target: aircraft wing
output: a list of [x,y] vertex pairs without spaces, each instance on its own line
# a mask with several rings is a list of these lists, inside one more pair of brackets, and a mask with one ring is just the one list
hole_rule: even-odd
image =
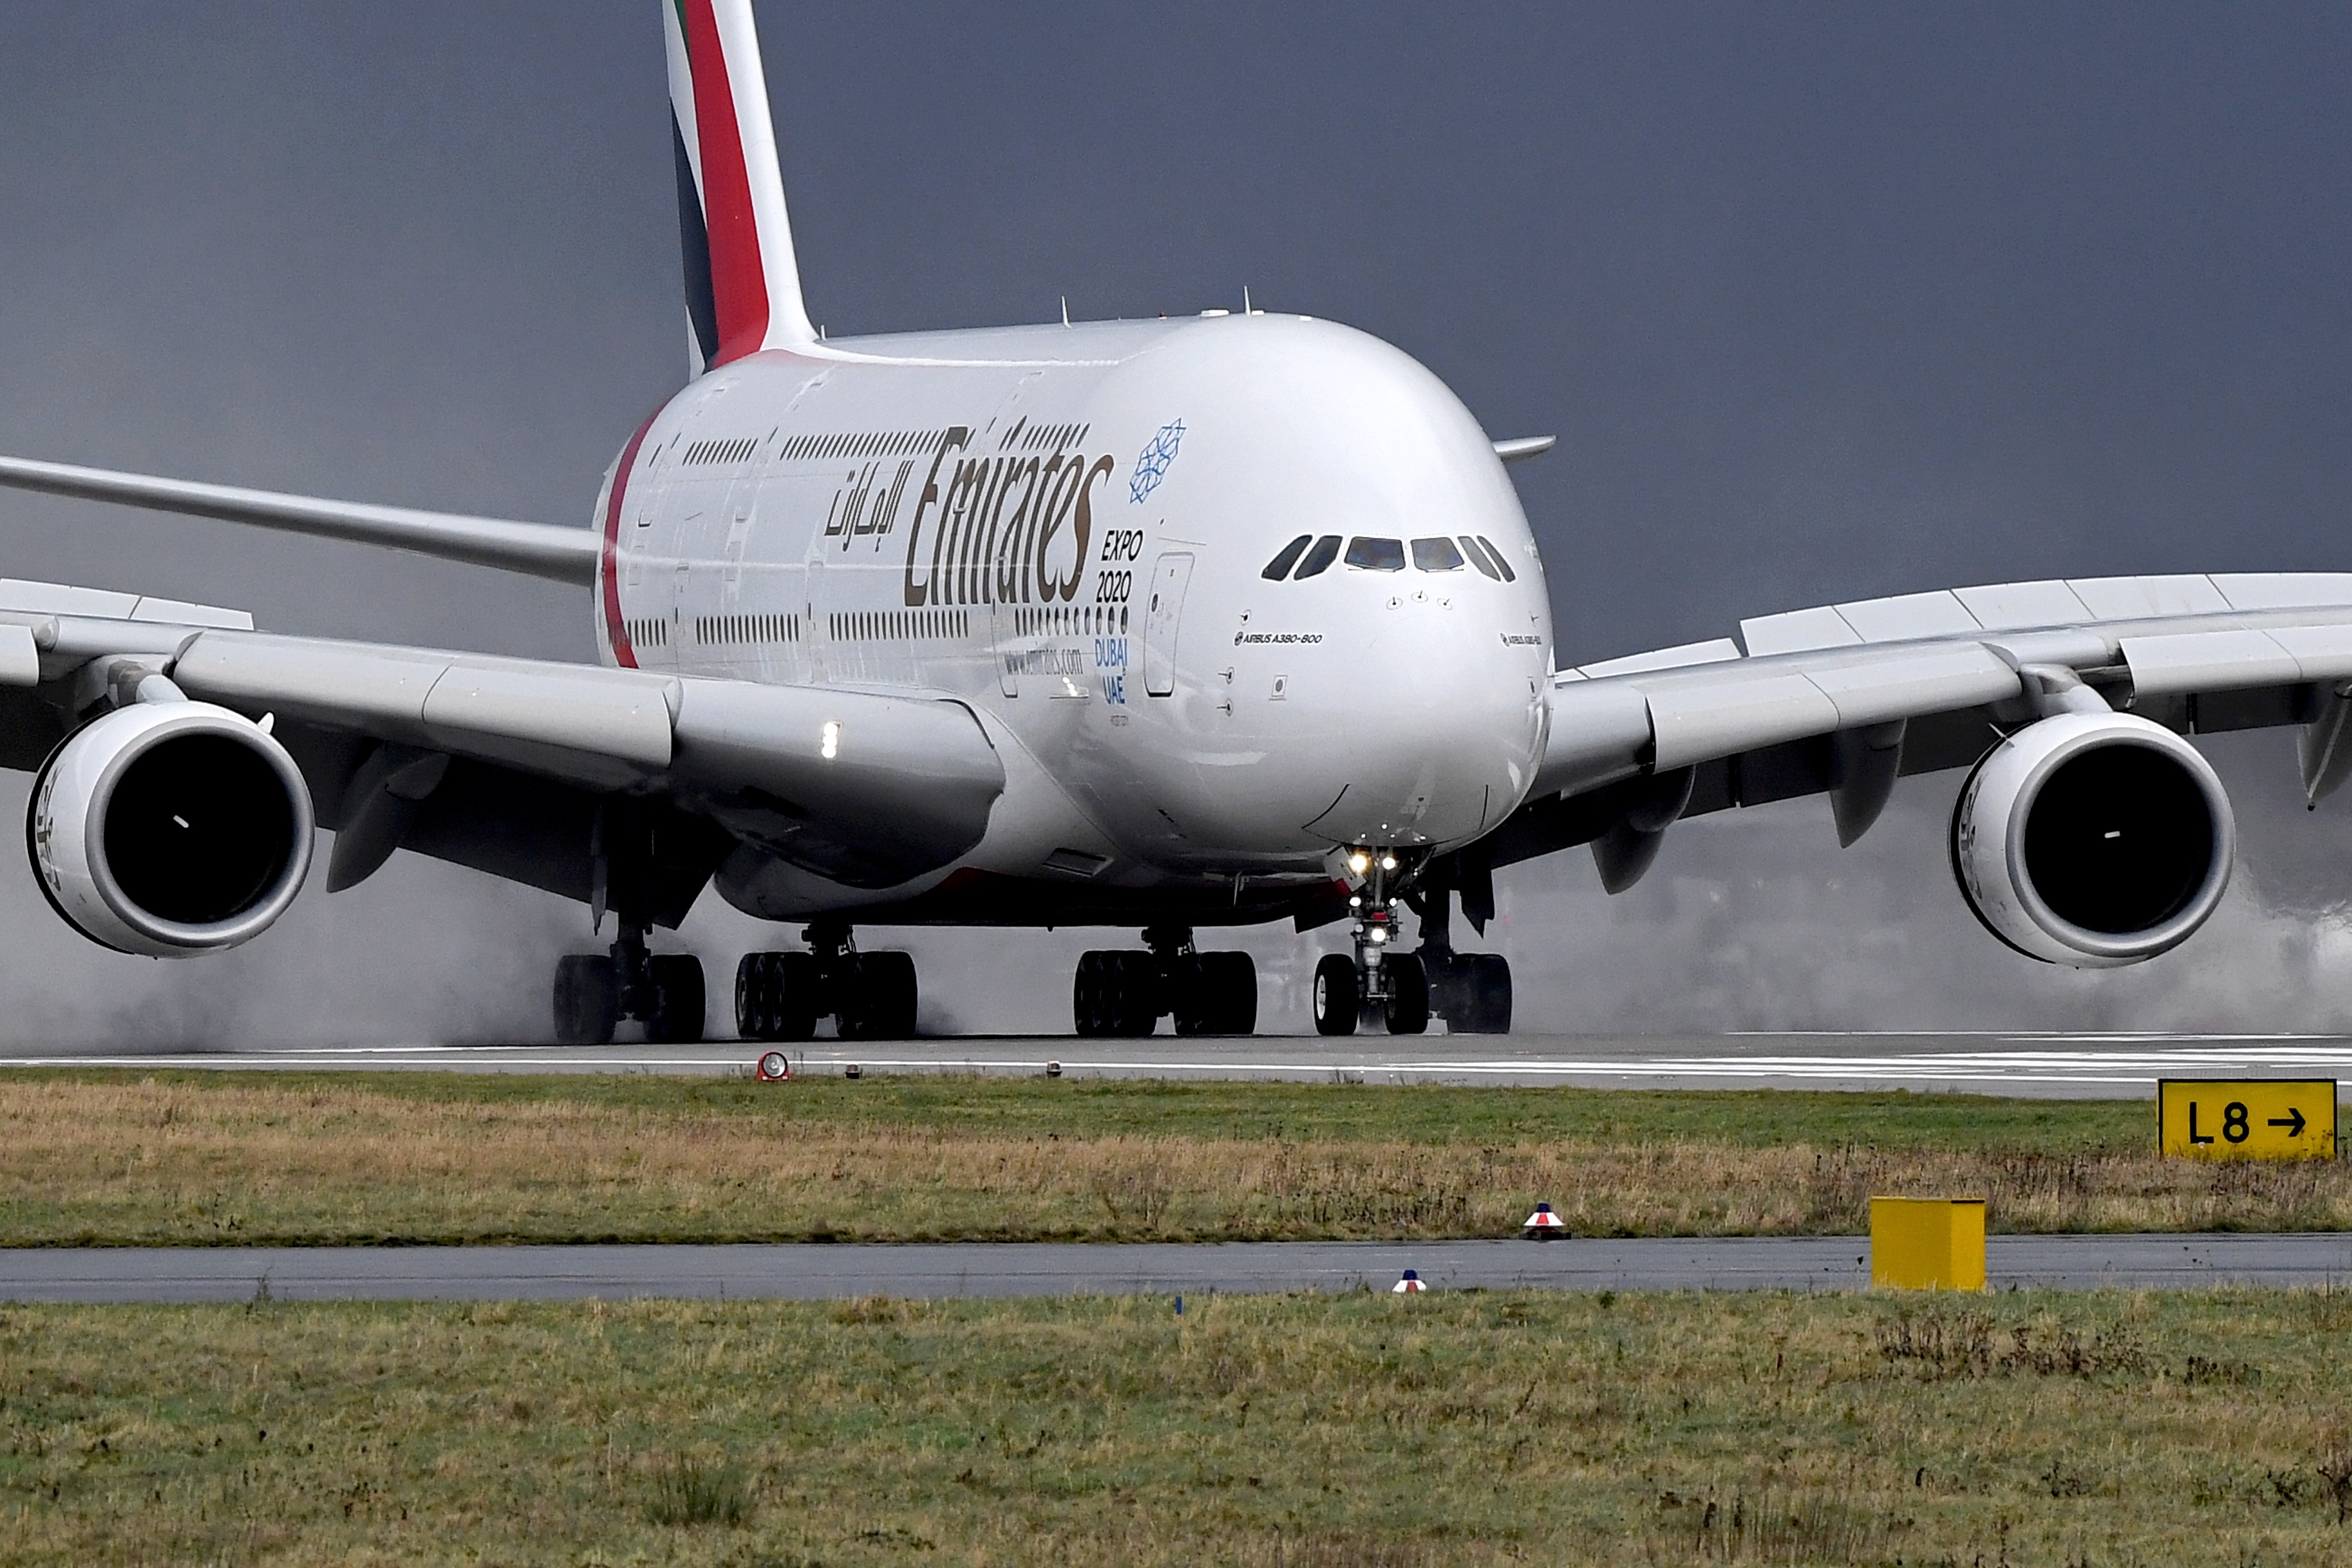
[[851,886],[888,887],[947,865],[979,842],[1005,779],[1002,763],[973,712],[952,700],[793,687],[254,632],[242,614],[46,584],[0,582],[0,767],[35,769],[78,715],[125,679],[163,674],[188,697],[270,722],[309,784],[320,824],[340,832],[329,887],[352,886],[403,846],[583,899],[592,898],[597,813],[611,801],[677,816],[676,837],[698,839],[704,876],[719,853],[744,841]]
[[591,529],[434,512],[0,457],[0,487],[218,520],[285,531],[372,544],[577,584],[593,581],[600,540]]
[[1841,841],[1851,844],[1875,818],[1897,776],[1973,764],[1998,739],[2048,712],[2094,700],[2188,734],[2291,723],[2304,725],[2303,784],[2315,801],[2352,772],[2352,741],[2343,737],[2346,690],[2352,686],[2352,574],[2294,574],[2110,578],[2001,584],[1813,608],[1743,622],[1741,636],[1560,671],[1553,679],[1549,744],[1529,804],[1471,852],[1473,872],[1591,842],[1612,892],[1639,878],[1666,826],[1683,816],[1813,794],[1829,794]]

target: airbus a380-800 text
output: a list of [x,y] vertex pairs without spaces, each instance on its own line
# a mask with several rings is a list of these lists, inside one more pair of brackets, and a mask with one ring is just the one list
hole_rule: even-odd
[[1072,989],[1079,1034],[1248,1033],[1258,985],[1247,955],[1199,948],[1196,931],[1281,919],[1353,933],[1315,973],[1314,1017],[1322,1032],[1507,1029],[1511,976],[1500,956],[1454,951],[1452,913],[1485,931],[1496,867],[1586,845],[1612,893],[1643,876],[1673,823],[1695,814],[1821,793],[1844,844],[1869,828],[1902,774],[1967,766],[1949,837],[1959,891],[1992,934],[2033,960],[2124,965],[2169,951],[2216,908],[2234,858],[2230,802],[2188,734],[2255,725],[2300,724],[2305,788],[2315,801],[2351,769],[2352,576],[2266,574],[2046,581],[1937,592],[1762,616],[1731,638],[1558,670],[1541,563],[1505,465],[1550,443],[1492,438],[1441,381],[1401,351],[1342,325],[1268,311],[825,340],[804,310],[749,0],[663,0],[696,375],[625,442],[588,529],[437,514],[3,458],[0,484],[380,544],[575,584],[587,592],[603,659],[592,666],[261,634],[239,613],[80,586],[0,582],[0,765],[36,772],[26,840],[43,892],[77,931],[127,954],[198,956],[254,939],[284,914],[310,873],[316,827],[332,830],[327,888],[352,887],[404,848],[568,896],[617,940],[561,962],[552,992],[558,1037],[593,1043],[635,1018],[656,1040],[700,1038],[708,1012],[700,962],[650,948],[706,891],[802,939],[739,964],[733,1023],[747,1039],[890,1038],[918,1027],[918,976],[908,953],[857,948],[855,927],[957,924],[1126,927],[1141,941],[1085,954]]

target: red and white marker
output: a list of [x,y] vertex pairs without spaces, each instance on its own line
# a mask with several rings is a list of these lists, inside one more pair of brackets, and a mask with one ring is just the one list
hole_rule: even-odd
[[1415,1269],[1408,1268],[1403,1271],[1402,1279],[1392,1287],[1392,1293],[1424,1293],[1427,1288],[1425,1284],[1419,1277]]
[[757,1077],[760,1081],[768,1082],[790,1080],[791,1073],[789,1058],[781,1051],[772,1051],[761,1055],[757,1065]]
[[1546,1241],[1566,1236],[1569,1229],[1548,1203],[1539,1203],[1523,1225],[1523,1235],[1526,1238]]

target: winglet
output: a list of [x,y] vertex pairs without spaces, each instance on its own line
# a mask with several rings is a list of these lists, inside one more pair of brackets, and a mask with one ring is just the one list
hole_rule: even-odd
[[763,349],[802,347],[816,341],[802,297],[751,0],[662,0],[667,58],[689,323],[700,369],[711,369]]

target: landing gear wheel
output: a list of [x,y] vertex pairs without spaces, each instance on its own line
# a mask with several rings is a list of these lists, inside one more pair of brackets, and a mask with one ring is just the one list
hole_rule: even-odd
[[1390,955],[1382,964],[1387,973],[1387,994],[1384,1011],[1388,1032],[1397,1035],[1418,1035],[1426,1032],[1430,1016],[1428,977],[1421,960],[1416,954],[1398,953]]
[[1074,1022],[1078,1035],[1092,1037],[1139,1037],[1150,1036],[1162,1011],[1158,958],[1148,952],[1105,951],[1088,952],[1081,956],[1073,990]]
[[1316,970],[1313,989],[1313,1013],[1318,1033],[1326,1036],[1352,1035],[1357,1028],[1360,993],[1356,965],[1348,956],[1334,953],[1322,957]]
[[706,990],[703,968],[698,958],[688,954],[653,957],[647,963],[653,1000],[645,1018],[647,1041],[655,1043],[698,1044],[705,1037]]
[[1257,986],[1254,961],[1246,952],[1223,952],[1200,954],[1200,979],[1204,1003],[1202,1033],[1245,1037],[1254,1033],[1257,1009]]
[[917,973],[911,955],[901,951],[856,953],[838,1019],[843,1038],[865,1040],[907,1039],[915,1036],[918,998]]
[[1512,980],[1507,961],[1500,954],[1479,954],[1469,959],[1468,990],[1470,998],[1469,1017],[1460,1032],[1485,1034],[1508,1034],[1511,1028],[1513,1013]]
[[602,954],[573,954],[559,959],[553,985],[553,1016],[557,1042],[569,1046],[601,1045],[611,1042],[619,1016],[617,974],[612,959]]
[[757,952],[745,955],[739,964],[735,997],[737,1030],[741,1038],[762,1041],[805,1041],[813,1037],[817,1018],[818,969],[812,955],[798,952]]

